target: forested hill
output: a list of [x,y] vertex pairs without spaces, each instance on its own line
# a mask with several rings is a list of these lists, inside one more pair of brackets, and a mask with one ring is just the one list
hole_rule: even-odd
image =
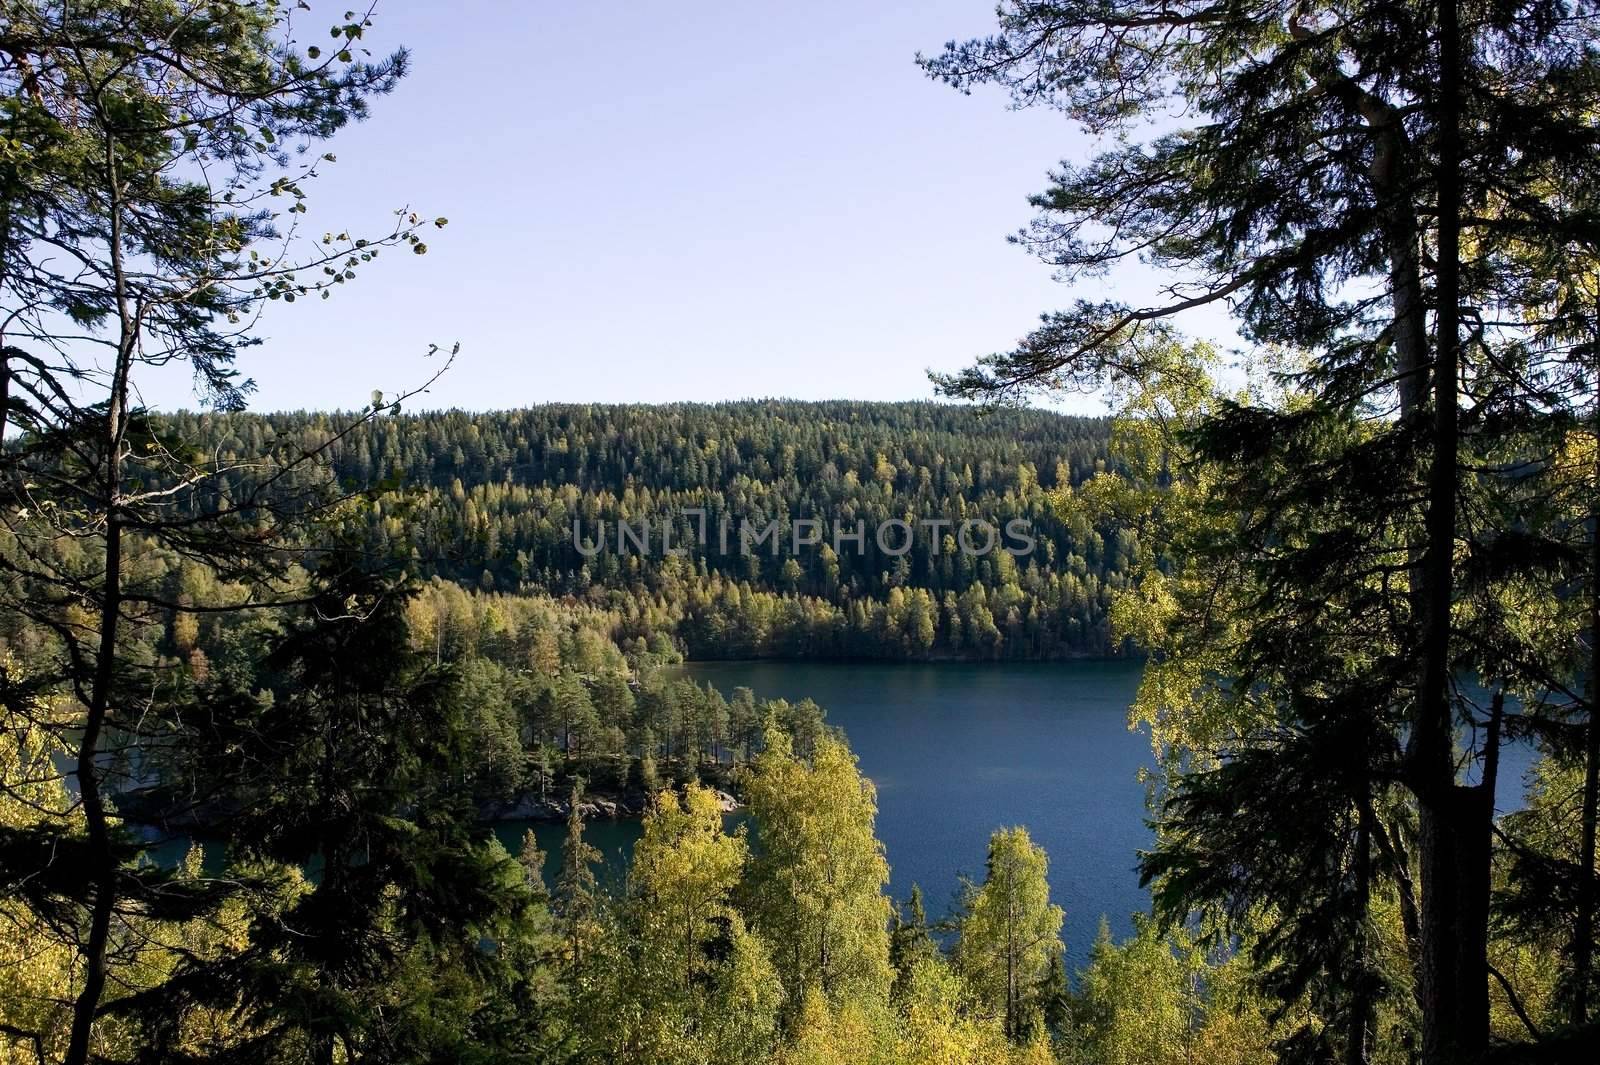
[[[1105,457],[1107,422],[1038,411],[994,411],[931,403],[754,401],[654,406],[550,405],[490,413],[441,412],[383,417],[331,448],[332,471],[347,486],[399,485],[359,519],[358,533],[375,553],[407,556],[422,575],[436,574],[479,590],[578,597],[622,611],[639,633],[670,631],[691,657],[802,656],[1048,658],[1113,652],[1104,609],[1137,547],[1126,531],[1063,522],[1047,496],[1056,485],[1085,478]],[[229,460],[320,442],[350,423],[352,417],[318,412],[261,415],[177,414],[168,419],[183,439]],[[961,549],[960,522],[980,519],[1002,532],[998,547],[980,555]],[[1007,553],[1026,544],[1002,533],[1012,519],[1028,521],[1038,544],[1030,554]],[[782,533],[741,552],[741,522],[758,532],[775,519],[784,523]],[[821,543],[796,545],[788,521],[814,518]],[[672,522],[671,547],[688,552],[675,558],[662,549],[662,525]],[[987,534],[973,525],[967,543],[981,551]],[[650,523],[646,549],[636,542],[641,522]],[[627,522],[635,536],[618,541],[618,522]],[[867,531],[861,544],[849,538],[860,521]],[[575,546],[574,521],[591,553]]]

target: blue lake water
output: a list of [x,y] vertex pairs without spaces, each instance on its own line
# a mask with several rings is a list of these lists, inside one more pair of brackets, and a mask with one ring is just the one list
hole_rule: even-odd
[[[746,685],[762,698],[813,699],[827,710],[827,722],[842,729],[879,795],[878,831],[891,867],[891,892],[901,900],[920,883],[933,916],[946,912],[963,874],[981,880],[987,840],[997,826],[1024,825],[1049,855],[1053,899],[1064,908],[1069,969],[1084,965],[1103,914],[1117,937],[1131,932],[1130,914],[1149,907],[1135,870],[1137,852],[1151,843],[1139,770],[1153,765],[1148,736],[1128,729],[1128,709],[1137,688],[1140,666],[1127,661],[1081,661],[1055,664],[898,664],[759,662],[698,663],[684,668],[687,675],[724,692]],[[615,883],[639,830],[636,822],[591,822],[587,836],[600,850]],[[1531,753],[1524,744],[1504,747],[1497,804],[1502,811],[1517,807]],[[555,877],[563,825],[533,826],[547,857],[547,876]],[[528,824],[510,823],[498,827],[502,840],[515,851]]]
[[[931,916],[946,913],[964,875],[981,880],[988,837],[999,826],[1024,825],[1049,855],[1053,899],[1067,911],[1064,932],[1070,970],[1085,964],[1103,914],[1118,938],[1131,932],[1130,914],[1149,907],[1135,869],[1138,852],[1152,842],[1139,770],[1153,765],[1147,734],[1128,729],[1128,710],[1139,680],[1139,664],[1127,661],[1086,661],[1050,664],[897,664],[762,662],[699,663],[684,668],[686,675],[728,693],[742,685],[764,698],[813,699],[826,709],[829,724],[841,728],[879,794],[878,835],[885,842],[893,895],[903,900],[915,883],[923,887]],[[604,880],[619,885],[640,827],[636,820],[591,821],[585,836],[602,853]],[[509,821],[496,824],[496,835],[515,854],[530,827],[545,853],[547,883],[557,877],[564,824]],[[1496,803],[1501,812],[1518,808],[1532,751],[1525,743],[1503,747]],[[170,862],[180,858],[187,842],[176,839],[166,848]]]
[[1071,962],[1083,964],[1103,913],[1117,936],[1131,931],[1130,914],[1148,905],[1135,870],[1137,852],[1150,844],[1139,768],[1153,764],[1147,735],[1128,730],[1128,708],[1138,684],[1139,666],[1127,661],[1085,661],[1059,664],[824,664],[757,662],[696,664],[688,672],[726,692],[745,685],[764,698],[812,698],[826,709],[829,723],[842,729],[879,795],[878,835],[885,841],[893,894],[904,899],[914,883],[921,886],[933,915],[946,911],[963,875],[981,880],[988,836],[999,826],[1023,825],[1049,855],[1052,896],[1067,912],[1064,934]]
[[[727,693],[748,686],[761,698],[813,699],[826,709],[828,724],[841,728],[878,793],[878,828],[891,869],[891,893],[902,899],[919,883],[933,917],[948,911],[963,874],[981,881],[987,841],[997,826],[1024,825],[1049,855],[1052,896],[1067,912],[1064,934],[1071,968],[1085,963],[1103,913],[1119,937],[1131,931],[1130,913],[1148,906],[1134,867],[1138,850],[1150,844],[1139,768],[1152,764],[1148,736],[1128,730],[1128,711],[1140,674],[1136,663],[1087,661],[1061,664],[897,664],[758,662],[697,663],[684,668],[687,676]],[[639,829],[635,821],[593,821],[585,837],[600,850],[612,879],[619,878]],[[554,882],[564,825],[509,822],[496,827],[499,837],[514,852],[530,826],[546,854],[546,878]]]

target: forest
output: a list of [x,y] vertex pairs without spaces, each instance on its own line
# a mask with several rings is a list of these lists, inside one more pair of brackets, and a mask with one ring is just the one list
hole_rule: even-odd
[[[403,414],[378,421],[326,414],[183,414],[164,417],[161,426],[180,445],[242,469],[276,451],[326,451],[326,472],[342,485],[385,486],[372,507],[348,518],[346,533],[379,560],[402,559],[420,578],[439,576],[484,592],[571,597],[623,614],[641,632],[668,632],[689,658],[949,658],[1035,660],[1128,651],[1109,631],[1107,606],[1138,554],[1137,538],[1122,524],[1066,515],[1051,502],[1057,489],[1081,482],[1106,464],[1107,422],[1030,410],[983,411],[947,404],[800,403],[776,401],[651,407],[551,406],[490,413]],[[999,528],[1022,518],[1038,544],[1025,556],[992,549],[973,531],[971,552],[957,544],[961,523],[971,518]],[[826,522],[817,545],[798,544],[786,528],[773,545],[740,552],[737,528],[808,519]],[[683,555],[639,548],[617,536],[617,523],[666,523],[677,528],[671,542]],[[893,518],[916,531],[904,553],[899,535],[880,542],[874,531]],[[859,523],[866,532],[859,543],[833,537]],[[218,483],[213,491],[248,491],[239,484]]]
[[[933,85],[1045,112],[1073,135],[1017,238],[1072,294],[1013,345],[931,378],[940,403],[537,405],[496,414],[419,413],[460,348],[427,344],[419,379],[346,414],[248,414],[264,311],[289,317],[411,263],[449,235],[449,218],[402,206],[370,232],[302,225],[337,145],[414,70],[410,52],[371,47],[375,14],[261,0],[0,0],[0,1063],[38,1065],[422,1063],[1288,1065],[1590,1063],[1600,1042],[1600,204],[1600,11],[1591,0],[1004,0],[990,32],[916,57]],[[1148,849],[1124,856],[1150,894],[1123,942],[1104,933],[1081,971],[1068,973],[1053,893],[1081,855],[1043,853],[1026,825],[994,825],[983,869],[935,916],[920,891],[891,899],[876,787],[820,705],[698,687],[672,669],[685,655],[1024,659],[1138,653],[1143,675],[1128,721],[1149,739]],[[731,556],[707,550],[585,554],[569,527],[699,511],[741,520],[1032,521],[1038,553],[785,547]],[[492,832],[498,810],[528,805],[567,822],[554,878],[532,833],[513,853]],[[590,825],[625,808],[641,820],[626,877],[602,883]],[[201,414],[147,410],[143,386],[173,368],[190,375]],[[1496,808],[1502,749],[1516,742],[1537,754],[1514,811]],[[1110,404],[1108,423],[1018,409],[1077,392]],[[1241,351],[1184,335],[1196,309],[1228,318]],[[1130,262],[1160,276],[1154,287],[1117,284]]]

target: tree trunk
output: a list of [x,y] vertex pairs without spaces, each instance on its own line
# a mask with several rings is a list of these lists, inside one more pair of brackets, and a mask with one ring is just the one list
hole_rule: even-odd
[[1580,878],[1578,882],[1575,919],[1570,951],[1573,985],[1569,1022],[1576,1027],[1588,1020],[1588,996],[1593,954],[1593,940],[1596,903],[1595,864],[1596,852],[1597,800],[1600,796],[1600,726],[1595,709],[1600,700],[1600,306],[1597,306],[1595,363],[1597,379],[1593,426],[1595,452],[1594,481],[1589,490],[1590,510],[1591,563],[1589,597],[1589,636],[1590,650],[1586,688],[1587,718],[1585,730],[1584,777],[1581,806],[1580,849]]
[[1372,98],[1365,98],[1362,105],[1363,114],[1376,136],[1369,172],[1384,219],[1384,231],[1389,250],[1389,277],[1393,314],[1392,338],[1402,423],[1420,415],[1425,407],[1429,382],[1427,354],[1426,313],[1419,254],[1419,232],[1414,193],[1400,186],[1399,172],[1411,164],[1401,115]]
[[104,602],[97,659],[91,699],[77,753],[76,774],[94,868],[90,872],[92,887],[89,935],[83,952],[84,982],[74,1006],[73,1021],[64,1065],[82,1065],[87,1061],[92,1028],[106,980],[106,957],[115,898],[117,872],[111,848],[105,799],[100,786],[98,761],[100,738],[108,708],[116,641],[117,614],[120,609],[120,575],[121,531],[114,520],[108,524],[105,555]]
[[95,488],[95,502],[105,516],[104,570],[99,611],[98,645],[84,725],[77,752],[76,771],[90,852],[91,904],[89,934],[83,949],[84,984],[74,1004],[72,1026],[63,1065],[87,1065],[92,1030],[106,982],[111,919],[115,910],[118,873],[99,770],[100,741],[111,704],[118,634],[122,606],[121,557],[122,553],[121,462],[126,432],[127,397],[139,326],[131,301],[123,259],[120,184],[114,143],[106,145],[105,162],[110,193],[108,245],[117,302],[119,331],[116,361],[110,383],[105,422],[104,478]]
[[1356,888],[1358,895],[1362,926],[1360,931],[1361,941],[1359,953],[1361,969],[1357,975],[1358,983],[1354,991],[1344,1057],[1345,1065],[1367,1065],[1367,1047],[1373,1012],[1373,978],[1368,961],[1368,932],[1371,886],[1373,873],[1372,852],[1375,823],[1369,794],[1362,797],[1358,818],[1355,862]]
[[[1570,1023],[1576,1027],[1588,1021],[1588,994],[1591,977],[1596,904],[1595,875],[1597,817],[1597,795],[1600,791],[1600,723],[1596,719],[1594,708],[1600,693],[1600,650],[1596,646],[1600,641],[1600,609],[1591,609],[1591,651],[1588,689],[1589,713],[1586,729],[1585,772],[1582,799],[1580,858],[1581,865],[1572,949],[1573,984]],[[1597,573],[1600,573],[1600,546],[1595,550]]]
[[1391,822],[1388,826],[1381,828],[1376,837],[1390,866],[1396,889],[1409,969],[1413,979],[1413,997],[1420,1011],[1421,964],[1420,953],[1420,918],[1414,882],[1410,870],[1410,857],[1398,824]]
[[1478,1060],[1488,1049],[1487,927],[1492,790],[1456,784],[1451,690],[1451,609],[1453,597],[1458,449],[1457,379],[1461,362],[1460,325],[1461,108],[1463,51],[1457,0],[1440,0],[1439,19],[1440,44],[1436,358],[1432,379],[1434,403],[1425,536],[1421,686],[1414,709],[1408,753],[1411,785],[1418,799],[1420,833],[1423,1065],[1457,1065]]
[[1009,929],[1006,959],[1006,1006],[1005,1033],[1008,1038],[1014,1040],[1017,1035],[1017,953],[1017,949]]

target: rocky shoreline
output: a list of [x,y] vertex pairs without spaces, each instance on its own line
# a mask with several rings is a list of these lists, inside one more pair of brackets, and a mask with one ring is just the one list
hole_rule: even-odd
[[[480,820],[493,822],[513,820],[565,821],[572,811],[569,802],[552,796],[542,797],[530,794],[507,800],[479,804],[478,813]],[[616,820],[642,817],[646,806],[645,797],[641,794],[596,793],[586,796],[579,804],[580,815],[587,820],[603,819]],[[715,793],[723,814],[731,814],[743,808],[743,804],[734,796],[726,791],[716,789]]]

